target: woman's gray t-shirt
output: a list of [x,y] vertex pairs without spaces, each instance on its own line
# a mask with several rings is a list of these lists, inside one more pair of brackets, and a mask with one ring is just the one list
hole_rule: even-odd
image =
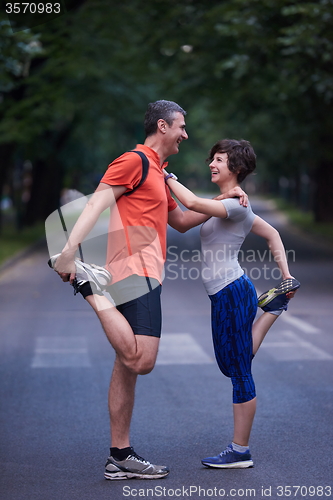
[[203,224],[200,231],[202,251],[202,279],[208,295],[213,295],[243,275],[245,273],[238,262],[238,254],[241,246],[245,238],[251,230],[256,215],[252,211],[250,204],[246,207],[239,204],[239,198],[232,198],[221,200],[227,211],[227,218],[212,217]]

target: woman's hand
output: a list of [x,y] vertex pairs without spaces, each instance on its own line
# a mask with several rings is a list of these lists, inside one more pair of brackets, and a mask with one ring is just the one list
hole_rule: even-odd
[[216,200],[222,200],[224,199],[238,197],[240,205],[247,207],[248,205],[248,196],[238,185],[227,192],[220,195],[214,198]]

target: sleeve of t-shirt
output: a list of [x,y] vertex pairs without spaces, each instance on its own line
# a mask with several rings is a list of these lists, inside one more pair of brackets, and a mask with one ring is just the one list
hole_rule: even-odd
[[247,208],[239,204],[239,198],[230,198],[228,199],[221,200],[227,212],[227,218],[238,222],[243,220],[247,217],[251,217],[253,223],[255,216],[249,204]]
[[142,162],[140,157],[135,153],[129,153],[127,152],[117,158],[109,165],[107,170],[102,178],[100,182],[110,185],[117,186],[122,186],[126,187],[128,191],[131,191],[140,181],[142,177]]
[[170,188],[165,183],[166,195],[167,193],[168,207],[168,212],[170,212],[176,208],[177,208],[178,205],[177,204],[173,197],[171,195]]

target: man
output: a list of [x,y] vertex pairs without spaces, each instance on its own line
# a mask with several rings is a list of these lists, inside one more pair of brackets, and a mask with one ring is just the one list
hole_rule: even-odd
[[134,402],[134,395],[137,375],[150,373],[155,364],[161,332],[161,307],[160,300],[163,266],[166,256],[166,235],[167,223],[181,232],[205,221],[208,216],[189,211],[183,212],[172,198],[164,180],[163,168],[168,164],[164,162],[168,156],[178,153],[180,143],[188,138],[185,127],[185,111],[175,102],[162,100],[149,104],[144,123],[146,136],[144,144],[136,146],[136,151],[144,153],[149,163],[148,174],[143,183],[138,187],[142,178],[142,160],[136,152],[127,152],[112,162],[74,227],[67,243],[59,257],[53,261],[53,266],[63,280],[73,283],[80,264],[74,262],[75,252],[94,226],[100,214],[107,208],[111,208],[106,268],[112,276],[111,286],[107,288],[116,304],[115,308],[99,290],[98,269],[92,270],[96,277],[78,281],[78,289],[95,311],[116,354],[109,392],[109,406],[111,429],[111,448],[105,471],[105,479],[143,478],[154,479],[165,477],[169,472],[168,467],[154,465],[137,455],[131,446],[129,432]]

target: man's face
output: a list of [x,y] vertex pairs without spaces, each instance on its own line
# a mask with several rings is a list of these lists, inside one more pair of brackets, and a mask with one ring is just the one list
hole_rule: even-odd
[[171,126],[166,123],[165,143],[167,147],[168,151],[167,156],[178,153],[179,149],[179,144],[184,140],[189,139],[185,129],[186,126],[184,116],[178,112],[175,114],[175,118]]

